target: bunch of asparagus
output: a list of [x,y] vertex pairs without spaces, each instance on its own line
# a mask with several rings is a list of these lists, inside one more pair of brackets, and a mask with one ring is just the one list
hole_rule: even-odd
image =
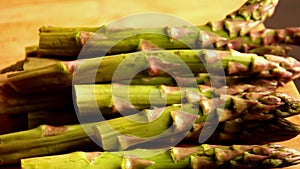
[[[75,28],[41,27],[38,47],[27,48],[28,59],[8,67],[0,72],[9,72],[1,84],[0,93],[0,113],[15,116],[22,114],[35,115],[43,112],[68,111],[73,119],[75,114],[79,119],[74,124],[58,126],[43,124],[33,129],[0,135],[0,165],[22,162],[23,169],[56,168],[194,168],[264,168],[283,167],[299,164],[300,153],[294,150],[270,143],[292,139],[300,133],[300,128],[285,118],[300,114],[300,101],[286,94],[277,91],[278,87],[300,77],[300,62],[286,55],[289,50],[281,44],[292,44],[299,45],[300,28],[276,29],[258,29],[266,18],[272,15],[278,2],[277,0],[249,0],[238,10],[226,16],[224,20],[195,27],[133,28],[114,30],[108,26],[97,28]],[[88,49],[88,57],[76,60],[80,51]],[[38,157],[48,155],[66,153],[70,153],[56,156]],[[110,49],[117,39],[122,39]],[[56,118],[67,117],[58,114]]]

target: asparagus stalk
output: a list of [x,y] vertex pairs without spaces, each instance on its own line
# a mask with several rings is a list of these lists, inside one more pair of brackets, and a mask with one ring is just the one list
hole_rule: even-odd
[[290,57],[284,58],[273,55],[258,56],[254,54],[246,54],[233,51],[196,50],[195,50],[156,50],[152,51],[144,51],[132,53],[115,55],[104,57],[64,62],[58,62],[54,64],[40,68],[9,74],[6,83],[13,87],[16,91],[26,93],[34,92],[63,87],[71,85],[73,79],[74,84],[83,83],[93,83],[129,80],[136,78],[155,76],[189,76],[200,73],[207,72],[213,75],[223,74],[222,72],[229,76],[244,75],[255,78],[266,78],[275,80],[282,84],[295,79],[299,77],[299,67],[300,63],[295,59]]
[[[253,79],[246,75],[245,76],[241,75],[233,76],[227,76],[211,75],[207,73],[201,73],[192,77],[181,77],[179,76],[175,79],[179,80],[181,85],[186,86],[192,86],[195,81],[199,85],[203,85],[212,86],[217,88],[222,87],[225,85],[229,86],[233,86],[241,84],[245,84],[254,85],[258,87],[262,87],[266,89],[274,89],[274,90],[278,87],[285,84],[283,84],[278,82],[278,81],[271,78],[257,79]],[[158,76],[154,77],[147,77],[137,78],[130,80],[119,81],[117,82],[121,84],[140,85],[165,85],[174,86],[178,85],[176,81],[173,77],[167,77]],[[226,82],[225,84],[223,83]]]
[[67,169],[71,168],[76,169],[102,168],[111,169],[123,168],[125,169],[138,168],[157,169],[174,168],[178,169],[191,168],[197,169],[226,168],[241,168],[254,169],[281,168],[299,164],[299,152],[293,149],[274,144],[258,145],[238,145],[226,146],[203,144],[199,146],[189,147],[172,147],[168,149],[137,149],[128,151],[110,152],[75,152],[67,154],[52,156],[22,159],[21,164],[23,169],[41,169],[45,168],[52,169]]
[[[198,88],[169,86],[162,85],[158,86],[122,85],[99,84],[97,85],[75,85],[75,100],[77,108],[80,114],[84,115],[87,114],[96,114],[100,111],[102,114],[118,112],[125,113],[124,115],[130,113],[136,113],[137,110],[154,107],[162,107],[168,105],[186,103],[190,102],[193,103],[200,101],[200,105],[203,104],[202,110],[205,111],[218,102],[214,101],[213,99],[223,100],[225,102],[229,102],[228,106],[232,104],[233,107],[239,107],[239,104],[245,104],[244,102],[253,106],[253,111],[257,113],[265,112],[268,108],[269,112],[272,108],[276,111],[275,115],[281,115],[285,117],[298,114],[299,112],[299,101],[292,97],[282,93],[274,91],[270,89],[253,85],[248,85],[224,86],[220,88],[214,88],[203,85]],[[243,105],[241,110],[247,109]],[[205,105],[212,101],[211,105]],[[243,111],[241,111],[237,109],[240,114]],[[286,116],[284,112],[288,112]],[[288,106],[291,109],[287,109]]]
[[38,156],[43,155],[48,155],[60,152],[70,151],[71,149],[78,150],[86,149],[90,147],[94,147],[93,141],[88,137],[93,135],[92,131],[84,130],[81,125],[69,125],[56,127],[48,125],[42,125],[33,129],[1,135],[0,138],[1,142],[0,147],[0,152],[1,165],[16,163],[19,163],[22,158]]
[[271,52],[275,55],[283,54],[287,54],[288,50],[287,48],[278,46],[280,44],[290,44],[299,45],[299,28],[274,29],[252,30],[262,22],[256,21],[257,22],[234,20],[235,21],[226,20],[219,23],[208,23],[207,25],[195,27],[176,27],[154,28],[145,28],[127,29],[119,32],[111,31],[108,27],[105,33],[85,32],[81,31],[73,33],[74,32],[56,32],[52,33],[46,32],[47,33],[41,32],[38,53],[41,56],[69,56],[76,59],[85,44],[89,41],[85,49],[89,53],[84,57],[94,57],[99,56],[133,52],[141,49],[140,43],[143,39],[151,42],[164,49],[194,49],[209,48],[213,47],[218,50],[233,49],[242,52],[247,52],[251,51],[259,54],[263,54],[264,50]]
[[285,56],[290,49],[286,47],[279,46],[277,45],[284,44],[300,45],[300,28],[298,27],[288,27],[290,28],[282,29],[265,29],[257,31],[250,31],[247,35],[249,36],[244,36],[233,39],[219,40],[215,45],[218,50],[221,46],[222,47],[226,49],[234,49],[249,53],[256,53],[261,55],[268,54],[272,54]]
[[[195,111],[195,107],[190,107],[188,110],[184,104],[184,108],[171,106],[164,109],[160,108],[155,111],[148,111],[129,116],[128,119],[122,117],[98,123],[95,127],[97,137],[100,141],[100,145],[106,150],[119,149],[126,149],[133,146],[142,145],[149,143],[149,141],[162,142],[162,145],[175,141],[179,138],[183,138],[187,133],[182,127],[182,124],[185,124],[187,128],[192,124],[190,121],[191,117],[190,113]],[[196,131],[202,131],[202,128],[208,120],[212,127],[217,126],[219,122],[226,122],[231,120],[238,119],[241,121],[239,129],[238,124],[232,129],[231,134],[236,137],[231,137],[234,141],[246,142],[245,138],[237,137],[233,134],[240,133],[236,136],[245,136],[245,134],[240,132],[246,131],[250,133],[252,132],[252,128],[260,129],[265,132],[269,132],[278,129],[273,127],[272,125],[278,126],[282,129],[287,130],[286,133],[291,133],[290,138],[288,135],[281,138],[275,136],[273,138],[277,139],[292,138],[300,132],[298,126],[288,127],[287,122],[277,122],[277,118],[285,115],[284,111],[290,111],[284,106],[276,108],[274,107],[280,101],[274,97],[265,96],[259,96],[256,94],[252,95],[250,100],[244,100],[239,97],[232,98],[223,102],[216,100],[204,99],[200,101],[200,107],[198,115],[199,116],[194,122],[193,128],[199,138],[199,133]],[[156,120],[137,123],[133,122],[142,119],[140,116],[153,117],[153,114],[157,115],[158,113],[162,113]],[[161,132],[165,131],[174,126],[181,129],[180,132],[163,133]],[[220,140],[215,141],[223,143],[222,133],[227,129],[223,131],[214,130],[213,133],[220,133],[218,134]],[[253,98],[263,101],[267,101],[268,105],[260,104],[256,104]],[[261,125],[258,127],[247,121],[255,120],[263,122],[253,122]],[[268,129],[268,123],[264,120],[275,119],[275,122],[269,121],[270,127]],[[263,141],[269,141],[268,137],[264,137]],[[252,135],[255,135],[255,129],[253,129]],[[161,138],[166,139],[166,141],[162,141]],[[150,132],[150,134],[146,133],[145,131]],[[228,141],[229,139],[230,134],[228,134]],[[276,114],[281,111],[283,113]],[[158,134],[160,134],[158,138],[156,137]],[[271,99],[273,103],[269,102]],[[224,105],[224,109],[219,109],[223,107]],[[225,105],[221,104],[225,102]],[[138,130],[139,128],[144,130]]]
[[[106,150],[125,149],[135,147],[144,147],[154,145],[158,147],[168,147],[171,145],[175,145],[181,141],[184,137],[195,145],[199,142],[194,139],[199,131],[194,129],[202,129],[201,123],[206,121],[210,116],[199,111],[199,115],[196,114],[199,110],[191,105],[174,105],[165,108],[146,110],[141,113],[100,122],[81,125],[80,124],[74,125],[56,127],[44,125],[34,129],[2,135],[0,137],[1,142],[0,147],[0,159],[2,159],[2,164],[16,163],[23,158],[46,155],[68,151],[72,149],[77,148],[92,142],[91,140],[97,141],[97,144]],[[245,142],[250,136],[252,140],[268,142],[268,140],[273,141],[283,141],[284,139],[291,138],[299,133],[299,127],[287,121],[279,121],[275,119],[264,121],[265,117],[259,116],[261,122],[257,119],[257,125],[251,125],[251,122],[247,123],[247,119],[242,119],[231,122],[227,122],[225,118],[220,118],[219,121],[221,121],[218,128],[212,133],[212,137],[220,140],[212,140],[220,144],[238,139],[233,142]],[[262,137],[268,134],[272,131],[277,131],[276,136],[268,137]],[[239,133],[244,137],[231,136],[234,132]],[[236,130],[240,126],[244,127]],[[252,138],[258,136],[262,138]],[[258,117],[254,113],[253,116]]]
[[[229,120],[219,123],[218,126],[211,136],[205,141],[206,143],[215,144],[231,145],[232,144],[265,144],[273,142],[283,141],[291,139],[299,135],[300,130],[299,126],[292,123],[285,119],[279,118],[272,119],[266,120],[265,117],[258,115],[257,116],[252,114],[251,116],[252,120],[243,120],[242,118],[238,118],[233,120]],[[199,142],[199,135],[206,131],[201,127],[205,125],[202,121],[198,123],[194,123],[192,130],[188,133],[186,135],[182,143],[190,144],[191,143]]]
[[[215,42],[222,39],[223,40],[231,36],[237,36],[239,33],[243,36],[253,29],[260,25],[266,18],[272,15],[279,1],[267,1],[247,1],[241,8],[226,16],[226,19],[216,22],[211,22],[206,25],[198,26],[200,30],[208,31],[216,33],[218,35],[207,33],[204,34],[204,38],[199,37],[200,32],[196,29],[183,27],[179,28],[171,27],[160,28],[128,29],[112,29],[108,27],[102,26],[98,28],[72,28],[46,27],[42,27],[40,30],[40,38],[38,54],[52,56],[54,55],[73,56],[77,57],[82,47],[91,36],[97,36],[97,38],[93,38],[89,41],[89,50],[95,46],[97,50],[96,51],[98,56],[101,55],[110,54],[115,54],[135,51],[139,49],[139,44],[141,39],[145,39],[151,41],[162,48],[166,49],[199,48]],[[123,40],[116,45],[114,45],[119,40]],[[101,34],[94,35],[96,31]],[[92,39],[97,41],[91,42]],[[177,36],[178,34],[183,36]]]

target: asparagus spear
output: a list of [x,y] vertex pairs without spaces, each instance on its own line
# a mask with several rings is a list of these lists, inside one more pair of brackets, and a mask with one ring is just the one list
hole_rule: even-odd
[[[135,147],[144,147],[154,145],[161,147],[168,147],[171,145],[175,145],[181,141],[185,136],[187,140],[192,140],[188,143],[198,144],[195,140],[196,135],[202,127],[200,124],[206,121],[209,115],[200,113],[198,118],[195,113],[199,111],[190,105],[174,105],[165,108],[146,110],[142,113],[136,114],[126,117],[122,117],[101,122],[94,123],[63,126],[56,127],[45,125],[34,129],[2,135],[0,137],[1,142],[0,147],[0,159],[2,159],[2,164],[16,163],[22,158],[46,155],[68,151],[71,149],[81,147],[94,141],[105,150],[120,149],[125,149]],[[235,139],[235,142],[244,142],[250,138],[254,141],[279,141],[296,136],[299,132],[299,127],[287,121],[270,120],[266,121],[260,115],[261,122],[257,121],[257,125],[252,126],[250,122],[248,124],[246,119],[230,122],[225,121],[220,123],[218,128],[212,133],[214,143],[222,144]],[[263,137],[271,132],[277,131],[276,136],[270,137]],[[240,138],[232,135],[234,132],[242,134]],[[194,125],[192,125],[195,118],[197,118]],[[244,127],[237,130],[238,126]],[[220,121],[226,120],[223,117]],[[261,138],[253,138],[258,136]],[[254,113],[253,116],[257,117]]]
[[175,77],[180,76],[192,76],[199,73],[207,72],[213,75],[225,74],[229,76],[242,75],[252,76],[255,78],[267,78],[277,80],[280,84],[284,84],[299,77],[299,67],[300,63],[295,59],[290,57],[284,58],[273,55],[258,56],[254,54],[246,54],[233,51],[196,50],[195,50],[156,50],[152,51],[144,51],[132,53],[115,55],[104,57],[64,62],[58,62],[54,64],[40,68],[9,74],[6,83],[12,86],[16,91],[26,93],[34,92],[63,87],[71,85],[73,79],[74,84],[82,83],[109,82],[113,80],[114,82],[152,76],[171,76]]
[[[215,144],[231,145],[232,144],[265,144],[273,142],[283,141],[291,139],[299,135],[299,126],[292,123],[285,119],[279,118],[272,119],[266,120],[265,117],[258,115],[256,116],[252,114],[250,118],[257,118],[250,120],[243,120],[242,118],[238,118],[233,120],[229,120],[219,123],[218,126],[211,136],[205,141],[206,143]],[[202,121],[194,124],[192,130],[187,134],[182,142],[188,144],[202,141],[198,138],[200,134],[206,131],[201,127],[205,125]]]
[[288,27],[290,28],[282,29],[265,29],[257,31],[250,31],[247,35],[249,36],[240,37],[233,39],[229,39],[217,41],[215,45],[217,49],[221,48],[222,47],[226,49],[234,49],[249,53],[256,53],[261,55],[268,54],[282,55],[283,56],[287,55],[288,51],[291,50],[287,47],[279,46],[277,45],[284,44],[300,45],[300,28],[298,27]]
[[[120,85],[101,84],[97,85],[75,85],[75,99],[76,105],[80,114],[96,114],[100,111],[102,114],[118,112],[125,113],[132,113],[146,108],[157,107],[162,107],[168,105],[192,102],[190,103],[200,102],[202,110],[205,111],[215,104],[217,104],[216,99],[220,100],[227,101],[230,108],[231,103],[234,107],[239,107],[239,104],[243,105],[241,109],[237,108],[237,112],[240,113],[247,108],[242,104],[252,104],[254,112],[259,113],[272,110],[276,111],[275,115],[285,116],[284,112],[288,112],[286,115],[291,116],[299,113],[299,101],[292,97],[282,93],[274,91],[270,89],[253,85],[248,85],[224,86],[220,88],[214,88],[203,85],[198,88],[188,87],[182,87],[159,85],[161,86]],[[208,105],[207,106],[208,102],[213,102]],[[291,109],[287,109],[288,106]]]
[[85,48],[88,53],[85,57],[94,57],[99,56],[133,52],[141,49],[140,43],[143,39],[151,42],[164,49],[194,49],[209,48],[213,47],[218,50],[231,49],[238,50],[242,52],[258,52],[258,54],[262,54],[263,49],[264,49],[276,55],[281,54],[287,54],[288,50],[287,48],[278,46],[280,44],[290,44],[299,45],[299,28],[273,29],[264,29],[260,31],[252,30],[262,22],[243,21],[237,20],[232,21],[226,20],[219,23],[208,23],[207,25],[195,27],[176,27],[154,28],[144,28],[128,29],[117,32],[108,30],[104,33],[86,32],[80,31],[75,33],[71,32],[40,33],[40,40],[39,44],[38,55],[43,56],[69,56],[73,59],[76,59],[86,42],[89,41]]
[[93,141],[88,137],[91,136],[92,138],[92,132],[83,129],[82,125],[74,125],[58,126],[58,127],[47,125],[41,125],[41,126],[28,130],[6,134],[0,136],[0,152],[0,156],[1,161],[0,165],[16,163],[19,163],[19,160],[26,157],[31,157],[56,153],[61,152],[69,151],[73,149],[76,150],[80,150],[84,149],[89,150],[88,148],[92,147],[95,148]]
[[138,168],[157,169],[174,168],[178,169],[191,168],[197,169],[226,168],[239,168],[256,169],[281,168],[299,164],[299,152],[293,149],[274,144],[258,145],[238,145],[226,146],[203,144],[199,146],[189,147],[172,147],[168,149],[137,149],[128,151],[110,152],[75,152],[67,154],[34,158],[22,159],[21,163],[23,169],[41,169],[45,168],[52,169],[67,169],[71,168],[76,169],[83,169],[98,168],[113,169],[122,168],[127,169]]
[[[278,81],[271,78],[257,79],[253,79],[246,75],[245,76],[241,75],[233,76],[227,76],[211,75],[207,73],[201,73],[192,77],[179,77],[181,76],[176,77],[176,79],[181,82],[179,83],[183,86],[192,86],[196,80],[197,85],[203,85],[212,86],[216,88],[227,86],[233,86],[241,84],[245,84],[254,85],[258,87],[258,88],[262,87],[269,90],[274,89],[274,90],[278,87],[285,84],[283,84],[278,82]],[[119,81],[117,82],[121,84],[140,85],[165,85],[174,86],[178,85],[176,81],[173,77],[167,77],[158,76],[154,77],[147,77],[137,78],[130,80]]]
[[[186,105],[182,108],[178,107],[174,110],[174,106],[158,109],[154,112],[148,111],[129,116],[128,119],[122,117],[98,123],[95,127],[97,135],[100,141],[100,145],[106,150],[117,149],[124,149],[141,144],[147,143],[150,141],[155,141],[162,142],[161,138],[167,139],[167,142],[163,141],[163,145],[175,141],[179,138],[183,138],[186,134],[185,132],[175,132],[177,135],[173,132],[169,133],[161,133],[174,126],[179,126],[183,131],[181,124],[186,124],[187,129],[189,126],[191,117],[189,113],[194,112],[195,107],[190,111],[191,106],[186,112]],[[202,128],[207,121],[213,129],[217,126],[219,122],[225,122],[239,118],[242,123],[238,123],[242,126],[237,132],[244,136],[240,131],[246,131],[251,133],[251,127],[255,128],[259,128],[264,131],[270,131],[275,130],[274,127],[269,128],[260,126],[266,124],[268,127],[268,122],[263,120],[273,119],[279,117],[286,113],[282,113],[276,114],[279,112],[289,111],[285,106],[277,109],[273,107],[277,99],[271,99],[267,96],[259,96],[261,101],[267,101],[270,105],[256,104],[254,100],[244,100],[240,98],[233,98],[225,101],[225,105],[222,105],[220,101],[216,100],[204,99],[200,101],[199,117],[194,121],[193,130],[199,135],[196,131],[202,131]],[[270,124],[281,126],[281,129],[288,130],[292,137],[296,136],[299,132],[297,127],[285,127],[290,125],[285,122],[281,123],[270,122]],[[151,121],[136,123],[131,121],[138,121],[143,116],[152,116],[158,113],[163,113],[155,121]],[[259,127],[255,126],[251,126],[252,122],[246,123],[246,121],[255,119],[262,122]],[[245,142],[244,138],[233,137],[231,140]],[[211,131],[211,135],[214,132],[219,133],[219,130]],[[268,137],[264,137],[264,141],[269,140]],[[267,100],[273,100],[271,105]],[[153,137],[160,133],[159,137]],[[176,118],[181,119],[181,121],[177,121]],[[258,94],[255,94],[255,98],[257,98]],[[232,135],[235,132],[233,128]],[[280,139],[277,136],[273,138]],[[249,125],[250,129],[245,126]],[[150,136],[148,133],[144,131],[150,132]],[[289,131],[294,131],[293,134]],[[223,107],[225,109],[218,109]],[[144,130],[138,130],[138,128],[142,129]],[[223,141],[221,136],[219,138]],[[235,129],[239,127],[236,126]]]
[[[51,110],[55,111],[65,109],[73,110],[74,104],[73,106],[72,100],[71,89],[56,90],[56,92],[42,92],[31,94],[23,94],[17,93],[8,86],[1,89],[1,96],[3,99],[1,100],[0,109],[2,114],[17,114],[31,112]],[[84,113],[82,114],[91,114],[93,109],[91,102],[92,103],[98,99],[101,112],[107,116],[118,115],[116,108],[122,110],[122,104],[127,112],[126,115],[135,112],[135,107],[125,106],[129,104],[123,101],[129,101],[125,98],[118,100],[117,98],[113,99],[112,90],[111,90],[114,85],[103,85],[96,85],[97,90],[93,91],[93,86],[81,85],[75,87],[77,93],[74,93],[76,103]],[[182,95],[186,92],[184,91],[171,94],[165,93],[170,96],[168,102],[165,96],[159,95],[165,92],[163,88],[167,89],[163,84],[161,88],[157,86],[161,81],[145,81],[145,86],[135,85],[130,88],[139,90],[131,90],[130,98],[135,97],[132,101],[139,109],[146,107],[156,106],[174,103],[181,103],[186,96]],[[241,90],[246,87],[247,91],[270,91],[275,90],[277,85],[272,82],[267,81],[267,85],[264,81],[253,85],[249,84],[237,85],[233,85],[238,79],[233,79],[231,86],[224,86],[214,89],[220,93],[227,91],[230,94],[236,94],[245,90]],[[214,90],[206,90],[213,87],[203,85],[205,86],[199,86],[202,94],[209,96]],[[205,81],[198,83],[210,83],[206,81],[209,80],[207,76],[200,77]],[[125,93],[126,87],[124,86],[119,88]],[[141,104],[138,99],[143,99],[146,104]],[[97,99],[93,100],[95,92],[98,94]],[[114,100],[118,103],[123,103],[116,107],[115,106]],[[179,89],[181,88],[171,86],[168,88]],[[185,89],[195,90],[194,88],[190,87]],[[140,95],[142,91],[146,95]],[[152,86],[148,85],[153,82]],[[188,81],[185,77],[184,81]],[[152,100],[148,100],[150,96]],[[167,80],[164,77],[163,80]],[[140,82],[142,79],[136,82]]]
[[[95,45],[97,48],[98,56],[101,55],[110,54],[114,54],[135,51],[139,49],[139,43],[141,39],[146,39],[151,41],[161,47],[166,49],[197,48],[204,46],[208,43],[214,43],[219,40],[223,40],[230,36],[236,36],[240,32],[242,37],[251,30],[259,25],[268,17],[272,15],[279,1],[273,1],[265,0],[263,1],[248,1],[239,9],[227,15],[224,20],[216,22],[210,22],[209,24],[196,27],[202,30],[216,33],[219,35],[205,33],[206,38],[199,39],[199,32],[192,28],[178,28],[172,27],[149,29],[148,28],[142,29],[113,29],[102,26],[98,28],[86,28],[82,27],[74,28],[44,27],[40,29],[39,55],[46,55],[50,56],[57,55],[77,56],[87,39],[95,33],[98,29],[99,36],[94,35],[98,37],[93,39],[99,42],[89,42],[89,51]],[[113,44],[119,40],[123,40],[115,46]],[[179,37],[175,34],[185,35]],[[185,42],[185,45],[179,41]],[[210,41],[214,38],[213,42]],[[245,44],[249,43],[248,40]]]

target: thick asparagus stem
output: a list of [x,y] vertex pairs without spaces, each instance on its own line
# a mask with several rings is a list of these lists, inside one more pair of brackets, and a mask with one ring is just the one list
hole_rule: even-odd
[[[72,28],[46,27],[42,27],[40,30],[40,38],[38,54],[52,56],[56,55],[65,56],[73,56],[77,57],[82,47],[89,38],[89,50],[93,50],[93,46],[95,46],[97,55],[115,54],[127,52],[132,52],[140,49],[139,43],[141,39],[145,39],[151,41],[162,48],[167,49],[198,48],[207,46],[205,44],[214,45],[210,43],[215,43],[219,40],[223,40],[228,37],[240,35],[243,36],[253,29],[260,25],[266,18],[272,15],[279,1],[247,1],[241,8],[226,16],[224,20],[197,27],[199,29],[183,27],[179,28],[172,27],[172,28],[164,27],[166,28],[122,29],[115,30],[104,26],[98,28]],[[200,33],[199,30],[208,31],[216,33],[217,35],[208,33],[204,33],[204,38],[199,37]],[[97,30],[99,34],[94,38],[90,39],[89,37],[93,36]],[[121,42],[115,45],[115,44],[119,39]],[[246,45],[250,41],[244,42]],[[92,39],[97,41],[91,42]]]
[[[285,117],[295,115],[300,112],[300,102],[295,98],[279,92],[275,92],[271,89],[249,85],[224,86],[220,88],[214,88],[207,86],[199,86],[199,88],[185,87],[180,87],[160,85],[161,86],[119,85],[100,84],[98,85],[75,85],[75,100],[78,110],[82,115],[89,114],[96,114],[100,111],[102,114],[118,112],[125,113],[136,113],[137,110],[154,107],[162,107],[167,105],[200,102],[201,107],[204,112],[214,106],[218,103],[215,99],[222,100],[223,102],[227,102],[228,106],[238,107],[234,110],[239,114],[246,109],[250,112],[261,113],[266,114],[266,111],[270,111],[273,116]],[[253,109],[248,110],[247,104],[251,105]],[[235,114],[231,109],[230,113]]]
[[[280,44],[290,44],[299,45],[299,28],[274,29],[252,30],[260,24],[260,22],[242,21],[237,20],[233,21],[225,20],[217,24],[215,23],[209,23],[206,25],[194,28],[188,27],[170,27],[151,29],[144,28],[124,30],[120,32],[112,32],[107,28],[106,33],[82,32],[72,33],[66,32],[56,33],[40,33],[40,40],[38,54],[42,56],[53,56],[57,55],[66,56],[70,56],[76,59],[80,51],[88,39],[89,41],[86,48],[88,52],[84,57],[92,57],[104,55],[108,55],[133,52],[141,49],[140,43],[143,39],[151,42],[164,49],[194,49],[209,48],[213,47],[218,50],[231,49],[237,50],[243,52],[247,52],[251,51],[259,54],[263,54],[263,49],[275,55],[287,54],[287,48],[278,46]],[[178,36],[174,34],[184,34],[185,36],[176,37]],[[246,24],[249,28],[245,29]],[[70,43],[72,38],[74,42]],[[168,33],[173,31],[173,34]],[[228,30],[230,33],[226,34]],[[60,44],[62,40],[64,43]],[[121,41],[116,44],[119,40]]]
[[258,145],[238,145],[226,146],[203,144],[202,145],[193,147],[172,147],[169,149],[137,149],[129,151],[111,152],[75,152],[67,154],[52,156],[22,159],[21,163],[23,169],[41,169],[45,168],[52,169],[67,169],[71,168],[76,169],[101,168],[111,169],[122,168],[127,169],[136,168],[159,169],[171,168],[180,169],[188,168],[199,169],[223,168],[227,169],[232,168],[262,169],[275,168],[281,168],[299,164],[300,160],[300,153],[293,149],[274,144]]
[[0,136],[0,157],[1,161],[0,165],[15,163],[18,163],[20,159],[28,157],[32,157],[42,155],[52,154],[60,152],[69,151],[73,149],[87,148],[90,143],[91,146],[93,142],[88,138],[93,134],[92,130],[88,130],[88,126],[85,131],[81,125],[72,125],[56,127],[47,125],[42,125],[36,128],[24,131],[6,134]]
[[299,77],[299,67],[300,63],[295,59],[290,57],[284,58],[272,55],[258,56],[254,54],[247,54],[231,51],[199,50],[157,50],[153,51],[144,51],[132,53],[115,55],[105,57],[95,58],[66,62],[61,62],[41,68],[19,72],[8,75],[7,83],[13,87],[16,91],[27,93],[63,87],[71,85],[73,79],[74,84],[83,83],[94,83],[127,80],[144,77],[155,76],[178,76],[185,75],[192,76],[199,73],[207,72],[213,75],[218,75],[224,73],[229,76],[246,75],[249,77],[274,79],[281,84],[284,84]]
[[[198,131],[204,127],[202,123],[206,121],[209,115],[200,111],[198,115],[194,113],[200,110],[190,105],[174,105],[165,108],[146,110],[141,113],[100,122],[81,125],[74,125],[57,127],[49,126],[42,126],[38,128],[20,132],[12,133],[0,136],[1,143],[0,146],[0,158],[3,164],[15,163],[22,158],[26,158],[36,156],[48,155],[54,153],[61,153],[70,149],[82,146],[82,143],[90,140],[89,136],[93,138],[98,138],[98,143],[104,150],[121,149],[125,149],[135,147],[145,147],[149,146],[149,142],[158,147],[168,147],[171,145],[175,145],[181,141],[184,137],[192,143],[197,144],[198,142],[195,138]],[[260,142],[276,141],[283,141],[284,139],[291,138],[299,133],[299,127],[287,121],[278,121],[276,118],[263,122],[268,115],[262,116],[258,116],[254,112],[253,116],[256,117],[257,124],[253,126],[251,122],[246,121],[252,118],[241,118],[232,122],[227,118],[220,116],[220,123],[218,128],[212,134],[214,143],[222,144],[231,141],[244,143],[252,136],[251,140]],[[276,130],[276,136],[271,137],[264,137],[264,132],[266,136],[271,132]],[[242,137],[238,137],[231,134],[235,133],[240,133]],[[258,136],[261,138],[253,138]],[[262,120],[261,123],[258,119]]]
[[[220,102],[209,100],[210,99],[200,101],[200,105],[199,116],[194,123],[192,131],[197,132],[196,137],[199,137],[199,133],[204,125],[204,123],[213,119],[215,119],[210,123],[212,127],[217,126],[219,122],[229,123],[221,127],[224,130],[216,130],[212,132],[217,135],[219,140],[213,139],[219,143],[224,143],[225,141],[246,142],[248,141],[247,133],[254,136],[257,129],[261,129],[262,133],[276,130],[278,126],[288,134],[284,134],[279,137],[274,136],[270,138],[259,135],[262,139],[251,139],[257,141],[267,141],[271,139],[282,139],[295,137],[299,132],[299,127],[292,125],[285,121],[278,121],[276,113],[285,111],[275,108],[271,105],[256,104],[251,99],[247,101],[240,98],[234,98],[225,101],[224,109],[220,110]],[[117,149],[126,149],[133,146],[142,145],[152,142],[159,142],[163,145],[173,141],[179,138],[183,138],[186,133],[182,135],[175,135],[180,133],[176,132],[171,134],[165,133],[159,135],[159,138],[153,136],[171,127],[170,120],[173,121],[173,125],[177,126],[179,121],[176,121],[176,113],[180,107],[177,107],[177,110],[167,108],[154,111],[148,111],[129,116],[133,121],[137,121],[143,115],[152,117],[153,112],[156,116],[158,112],[163,113],[154,121],[146,121],[149,123],[136,123],[123,117],[118,118],[99,123],[95,126],[97,137],[100,141],[100,145],[106,150]],[[189,121],[190,116],[186,115],[188,112],[183,109],[179,111],[183,114],[179,117],[184,121]],[[258,100],[269,100],[270,97],[263,96]],[[254,125],[251,120],[258,120],[255,122],[258,126]],[[275,118],[275,121],[270,120],[267,122],[264,120],[273,119]],[[230,123],[229,122],[235,119],[239,119]],[[229,125],[229,130],[224,128]],[[150,132],[150,135],[144,132],[145,131]],[[279,113],[283,115],[286,113]],[[227,130],[229,133],[225,134]],[[239,136],[246,136],[240,138]],[[137,128],[143,129],[142,131]]]

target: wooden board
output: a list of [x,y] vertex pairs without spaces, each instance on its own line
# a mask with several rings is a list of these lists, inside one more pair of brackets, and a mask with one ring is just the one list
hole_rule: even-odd
[[[176,0],[164,1],[155,0],[147,1],[141,1],[129,0],[125,1],[113,0],[90,0],[86,1],[76,0],[55,0],[41,1],[37,0],[17,1],[12,1],[0,0],[1,5],[0,10],[0,69],[15,62],[15,61],[24,57],[24,47],[38,43],[38,29],[43,25],[66,26],[99,26],[128,15],[149,12],[160,12],[177,16],[193,24],[203,24],[209,20],[217,20],[221,19],[228,13],[238,8],[246,0],[235,0],[237,1],[225,0],[221,1],[217,0],[212,0],[190,1],[189,2]],[[300,151],[300,135],[299,137],[280,143],[282,145],[294,148]],[[286,87],[282,88],[281,90],[300,99],[298,91],[293,83],[289,83]],[[296,116],[289,119],[294,122],[300,125],[300,116]],[[295,169],[300,167],[300,165],[286,168],[287,169]],[[213,13],[209,11],[214,11]]]

